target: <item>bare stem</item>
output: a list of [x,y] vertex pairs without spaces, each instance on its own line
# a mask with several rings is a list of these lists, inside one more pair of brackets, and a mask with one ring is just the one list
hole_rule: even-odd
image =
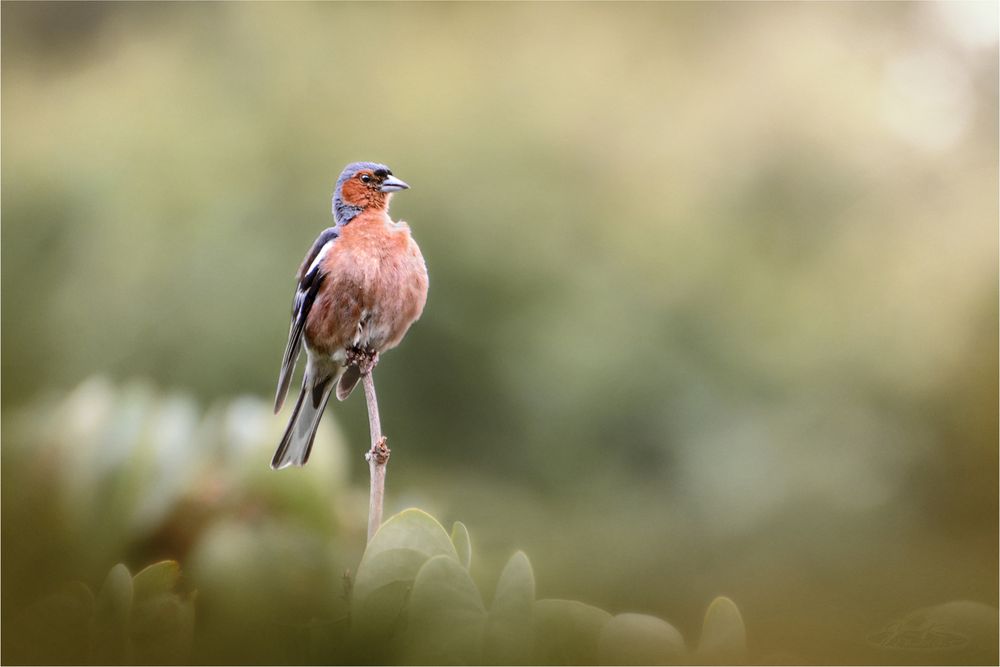
[[386,466],[390,455],[390,451],[386,444],[386,438],[382,435],[376,395],[372,373],[374,363],[362,372],[362,380],[368,409],[371,439],[371,449],[365,454],[369,464],[370,478],[370,499],[368,529],[367,539],[370,541],[381,524],[383,512]]

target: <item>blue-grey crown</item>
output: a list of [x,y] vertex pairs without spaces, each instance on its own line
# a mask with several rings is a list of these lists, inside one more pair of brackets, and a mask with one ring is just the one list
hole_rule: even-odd
[[337,223],[341,225],[346,224],[361,212],[361,208],[344,203],[341,198],[341,190],[344,183],[356,175],[359,171],[367,169],[374,171],[381,169],[389,171],[387,166],[379,163],[369,162],[354,162],[347,165],[338,178],[332,200],[332,212]]

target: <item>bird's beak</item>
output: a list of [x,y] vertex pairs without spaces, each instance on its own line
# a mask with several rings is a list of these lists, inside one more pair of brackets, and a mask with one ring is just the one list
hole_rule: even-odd
[[383,182],[380,188],[380,191],[386,193],[400,191],[409,188],[408,184],[397,178],[390,175]]

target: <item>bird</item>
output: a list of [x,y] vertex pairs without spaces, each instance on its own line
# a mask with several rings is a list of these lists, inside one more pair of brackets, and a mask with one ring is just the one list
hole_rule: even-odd
[[273,469],[304,465],[308,461],[315,435],[327,402],[334,390],[339,401],[346,400],[359,380],[379,359],[381,354],[397,346],[422,313],[427,300],[428,278],[426,263],[407,223],[390,219],[388,208],[392,194],[410,188],[385,165],[375,162],[355,162],[347,165],[337,180],[332,199],[333,226],[320,233],[299,267],[287,342],[281,363],[274,409],[276,414],[282,408],[302,346],[306,352],[306,363],[299,395],[283,436],[270,464]]

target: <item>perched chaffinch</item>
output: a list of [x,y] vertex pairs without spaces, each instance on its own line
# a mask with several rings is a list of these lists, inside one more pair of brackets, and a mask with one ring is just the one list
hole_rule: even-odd
[[368,162],[350,163],[339,176],[331,204],[336,225],[321,232],[299,268],[288,339],[281,367],[274,409],[277,414],[285,399],[303,341],[308,355],[302,387],[286,430],[270,465],[276,470],[291,465],[303,465],[307,462],[321,415],[334,388],[338,399],[345,401],[361,377],[358,361],[370,367],[381,353],[397,346],[413,322],[420,317],[427,298],[428,278],[425,262],[406,222],[393,222],[387,211],[392,193],[409,188],[384,165]]

